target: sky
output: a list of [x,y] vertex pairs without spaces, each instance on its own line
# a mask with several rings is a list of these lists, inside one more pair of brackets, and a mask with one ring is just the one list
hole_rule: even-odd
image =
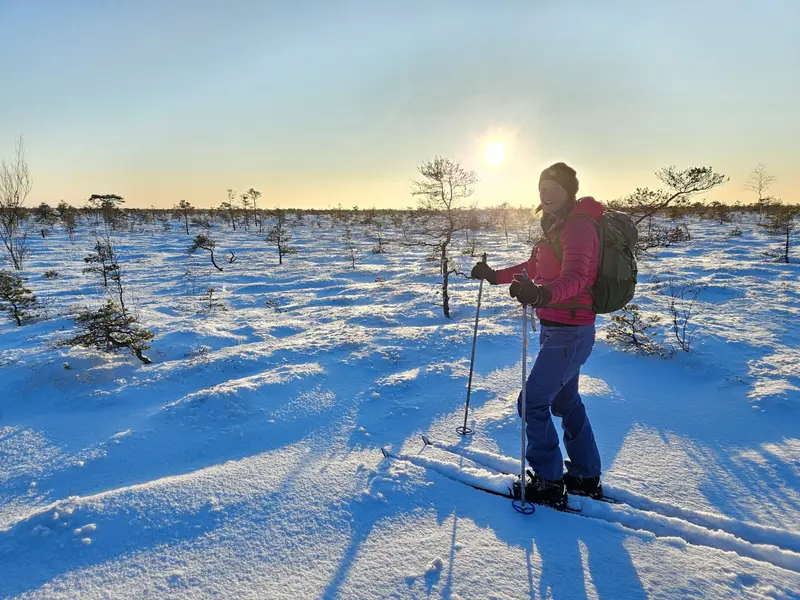
[[[22,134],[34,183],[29,203],[66,201],[79,206],[94,193],[119,193],[130,207],[170,207],[182,199],[205,208],[227,200],[227,188],[261,190],[261,207],[408,207],[416,202],[409,192],[419,164],[437,155],[451,157],[479,174],[474,197],[479,205],[534,205],[539,174],[549,164],[563,160],[578,170],[580,193],[611,201],[641,186],[659,187],[654,172],[662,167],[708,165],[729,176],[730,182],[700,198],[730,202],[754,199],[743,187],[749,171],[762,161],[777,178],[769,192],[789,202],[800,202],[800,0],[676,0],[650,3],[637,0],[389,1],[125,0],[0,0],[0,158],[12,159],[15,141]],[[506,144],[506,162],[494,167],[483,160],[483,147],[492,140]]]

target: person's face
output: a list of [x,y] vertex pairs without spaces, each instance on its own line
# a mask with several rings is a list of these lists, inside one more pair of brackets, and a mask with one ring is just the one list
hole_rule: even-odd
[[541,205],[543,212],[550,214],[557,213],[563,209],[569,204],[570,198],[568,192],[560,185],[554,181],[549,180],[545,180],[539,183],[539,193]]

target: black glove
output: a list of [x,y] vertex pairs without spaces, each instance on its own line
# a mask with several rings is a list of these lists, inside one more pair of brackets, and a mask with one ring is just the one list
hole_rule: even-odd
[[487,263],[483,262],[476,263],[471,272],[471,277],[474,279],[481,279],[485,280],[492,285],[497,285],[496,275],[496,271],[490,268]]
[[552,297],[550,290],[544,286],[536,285],[531,279],[525,279],[519,274],[514,274],[514,280],[509,287],[509,292],[512,298],[516,298],[520,303],[535,307],[540,307],[549,303]]

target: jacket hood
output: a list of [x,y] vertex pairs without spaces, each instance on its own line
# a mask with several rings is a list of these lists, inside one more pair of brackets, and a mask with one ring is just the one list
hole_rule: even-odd
[[577,200],[569,214],[571,215],[580,214],[586,215],[596,220],[601,218],[604,213],[604,206],[599,202],[590,196],[586,196]]
[[590,196],[585,196],[575,201],[566,215],[556,215],[544,214],[541,221],[542,229],[546,232],[552,231],[558,224],[573,215],[580,214],[588,216],[598,221],[603,215],[605,210],[603,205]]

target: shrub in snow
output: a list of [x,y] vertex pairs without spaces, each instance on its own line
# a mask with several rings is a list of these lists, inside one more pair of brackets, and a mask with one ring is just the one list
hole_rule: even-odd
[[202,229],[209,230],[212,228],[212,223],[208,217],[200,216],[196,216],[191,219],[190,224],[194,227],[198,229]]
[[102,274],[104,287],[109,290],[109,283],[114,285],[109,291],[115,294],[118,299],[118,303],[124,313],[126,307],[125,300],[125,288],[123,284],[122,272],[114,246],[110,235],[107,231],[98,237],[96,243],[93,253],[84,258],[87,263],[93,265],[84,269],[84,272],[97,272]]
[[670,247],[676,244],[691,240],[691,235],[686,224],[677,224],[671,227],[666,227],[656,226],[649,223],[647,229],[640,232],[634,250],[636,258],[646,254],[653,248]]
[[206,305],[203,312],[211,312],[216,309],[227,310],[227,308],[223,302],[214,296],[214,295],[217,290],[214,288],[208,288],[206,295]]
[[385,224],[382,218],[377,216],[372,219],[371,226],[372,224],[373,235],[376,239],[376,243],[372,250],[372,254],[384,254],[386,251],[385,247],[384,232]]
[[55,210],[57,214],[62,226],[67,234],[70,242],[74,242],[77,225],[77,210],[62,200]]
[[504,202],[496,207],[490,209],[490,226],[504,232],[506,246],[509,243],[508,228],[510,220],[510,207],[508,202]]
[[278,300],[272,299],[267,299],[265,302],[265,307],[270,308],[271,308],[276,312],[282,312],[282,309],[280,307],[280,303]]
[[97,273],[102,275],[104,287],[108,287],[109,280],[114,280],[119,277],[119,267],[113,246],[109,239],[98,238],[92,252],[83,259],[89,266],[83,269],[83,273]]
[[795,221],[800,213],[800,206],[794,206],[778,205],[761,226],[765,228],[769,233],[783,237],[783,242],[779,249],[772,251],[768,251],[766,255],[773,258],[778,262],[789,263],[789,258],[792,234],[796,225]]
[[691,353],[691,345],[695,337],[698,327],[692,323],[695,316],[695,305],[699,296],[707,287],[706,283],[679,282],[674,279],[668,279],[666,289],[661,291],[669,297],[669,311],[673,325],[673,332],[681,350]]
[[740,227],[736,226],[729,234],[731,236],[736,237],[740,236],[744,233],[743,232]]
[[[203,233],[199,233],[195,238],[187,250],[189,254],[194,254],[199,249],[201,249],[209,251],[213,266],[220,271],[224,269],[220,267],[216,264],[214,252],[217,243],[207,235]],[[234,262],[232,260],[228,262]]]
[[282,260],[283,256],[297,253],[296,249],[290,246],[292,235],[288,229],[287,216],[284,210],[277,209],[273,213],[275,217],[275,223],[268,233],[266,241],[277,248],[279,256],[279,264],[282,264]]
[[655,331],[651,331],[660,320],[660,316],[654,315],[645,317],[641,313],[637,304],[628,304],[618,313],[611,317],[611,322],[606,331],[606,337],[610,341],[626,348],[632,348],[637,351],[646,354],[653,354],[664,355],[664,349],[654,338]]
[[88,309],[80,313],[75,319],[75,324],[81,329],[80,333],[63,341],[61,345],[76,346],[98,349],[105,352],[112,353],[125,349],[130,350],[133,355],[146,364],[151,364],[151,360],[142,354],[150,348],[149,341],[154,337],[153,333],[140,325],[137,318],[129,313],[115,301],[108,299],[105,304],[95,310]]
[[349,226],[345,226],[341,239],[344,246],[351,261],[352,270],[355,270],[356,260],[359,254],[359,249],[358,245],[353,238],[352,233]]
[[715,220],[721,224],[723,224],[731,222],[731,207],[718,201],[715,201],[708,205],[707,210],[704,216],[711,219]]
[[189,287],[189,295],[194,296],[197,292],[197,283],[198,277],[194,270],[189,265],[184,272],[184,276]]
[[58,271],[54,270],[48,270],[43,273],[43,277],[46,279],[57,279],[60,275]]
[[468,243],[467,247],[462,250],[462,255],[466,256],[475,257],[478,251],[477,244],[477,238],[474,234]]
[[36,311],[41,306],[33,292],[24,286],[24,279],[18,274],[0,272],[0,310],[7,312],[10,317],[20,326],[38,316]]

